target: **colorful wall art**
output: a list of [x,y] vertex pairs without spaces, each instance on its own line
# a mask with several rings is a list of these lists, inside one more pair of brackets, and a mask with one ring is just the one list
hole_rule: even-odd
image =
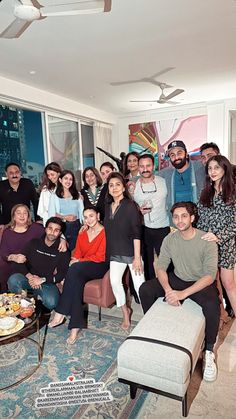
[[169,161],[166,155],[166,150],[169,143],[177,139],[181,139],[185,143],[191,159],[195,159],[199,158],[199,147],[205,142],[207,142],[207,115],[199,115],[195,116],[191,116],[184,119],[180,118],[143,123],[129,125],[129,151],[137,151],[138,153],[149,152],[153,154],[155,159],[155,169],[159,170],[169,165]]

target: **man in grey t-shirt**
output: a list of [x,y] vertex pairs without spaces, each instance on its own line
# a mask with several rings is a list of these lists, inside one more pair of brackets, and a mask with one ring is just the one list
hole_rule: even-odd
[[[178,306],[187,298],[191,299],[201,306],[206,320],[205,337],[205,353],[203,369],[203,378],[207,381],[214,381],[217,376],[217,369],[213,350],[218,332],[220,316],[220,304],[215,280],[217,271],[218,254],[217,245],[214,241],[210,241],[209,236],[204,232],[194,228],[192,224],[196,215],[196,205],[191,202],[179,202],[174,204],[171,210],[173,222],[177,230],[169,234],[163,241],[158,262],[157,278],[142,284],[139,291],[142,306],[145,314],[158,297],[164,297],[165,302],[171,305]],[[174,271],[168,271],[169,266],[172,261]]]

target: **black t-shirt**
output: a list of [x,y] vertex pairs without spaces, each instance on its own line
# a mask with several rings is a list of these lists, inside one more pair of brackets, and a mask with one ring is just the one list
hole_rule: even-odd
[[17,191],[12,188],[8,180],[0,181],[0,203],[1,205],[0,224],[6,224],[10,222],[11,218],[11,210],[15,204],[26,204],[30,209],[30,202],[33,206],[35,220],[38,219],[37,215],[38,201],[38,197],[34,186],[31,180],[25,178],[21,178],[19,184]]
[[47,283],[59,282],[64,279],[66,274],[69,267],[70,257],[70,253],[68,250],[65,252],[59,252],[58,248],[60,241],[60,237],[50,246],[45,245],[45,234],[40,238],[32,239],[24,248],[21,253],[25,255],[27,260],[24,264],[14,264],[14,272],[21,273],[25,275],[30,272],[31,274],[36,275],[40,277],[45,277]]

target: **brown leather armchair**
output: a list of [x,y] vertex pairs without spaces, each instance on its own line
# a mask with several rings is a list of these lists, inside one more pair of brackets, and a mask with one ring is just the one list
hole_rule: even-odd
[[[97,305],[99,309],[99,321],[101,321],[101,308],[107,308],[112,306],[115,302],[115,298],[111,286],[110,281],[109,270],[105,274],[102,279],[95,279],[90,281],[86,283],[84,290],[84,303],[89,304]],[[126,270],[123,276],[123,281],[126,291],[128,287],[129,271]]]

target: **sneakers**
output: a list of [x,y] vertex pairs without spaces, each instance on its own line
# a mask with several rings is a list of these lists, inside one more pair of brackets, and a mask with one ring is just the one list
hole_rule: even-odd
[[206,350],[204,355],[203,364],[203,378],[205,381],[212,382],[216,380],[217,376],[217,367],[215,361],[215,356],[213,352],[211,351]]

